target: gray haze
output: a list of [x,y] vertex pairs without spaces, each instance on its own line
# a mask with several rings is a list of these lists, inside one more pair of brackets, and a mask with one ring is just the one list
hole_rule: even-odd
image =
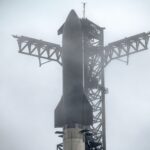
[[[79,16],[82,17],[82,8],[80,0],[62,0],[64,1],[54,0],[0,0],[0,70],[1,68],[0,77],[0,150],[52,150],[56,149],[56,144],[61,141],[54,133],[54,110],[62,94],[62,80],[61,67],[57,64],[53,62],[45,65],[41,68],[38,67],[38,62],[36,58],[23,55],[17,53],[18,48],[16,40],[11,37],[11,34],[23,35],[56,43],[61,44],[61,37],[57,37],[57,30],[62,24],[71,9],[75,9]],[[106,85],[109,89],[109,93],[106,97],[107,149],[110,150],[150,150],[150,48],[149,50],[130,57],[130,62],[128,66],[121,62],[115,61],[107,66],[106,73]],[[103,1],[97,0],[89,0],[87,6],[86,16],[99,25],[106,27],[105,34],[105,43],[107,43],[142,32],[150,31],[150,0],[107,0]]]

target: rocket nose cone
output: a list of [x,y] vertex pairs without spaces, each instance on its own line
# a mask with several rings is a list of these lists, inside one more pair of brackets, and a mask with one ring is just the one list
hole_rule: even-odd
[[75,11],[72,9],[69,14],[67,18],[67,20],[74,20],[75,18],[79,19]]
[[71,10],[65,22],[63,30],[63,41],[66,40],[72,40],[72,43],[74,38],[78,39],[82,36],[81,31],[82,33],[81,29],[82,25],[81,27],[81,22],[74,10]]
[[77,18],[77,15],[75,11],[75,10],[72,9],[69,14],[69,16],[76,16]]

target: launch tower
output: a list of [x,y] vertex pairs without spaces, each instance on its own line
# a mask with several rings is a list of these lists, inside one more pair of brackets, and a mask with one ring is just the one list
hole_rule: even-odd
[[97,25],[88,19],[86,18],[79,18],[73,9],[69,14],[66,20],[63,24],[58,31],[58,35],[62,34],[62,46],[52,43],[47,42],[24,36],[12,36],[17,39],[19,49],[19,53],[37,57],[39,61],[39,65],[41,66],[46,63],[52,61],[56,62],[62,66],[63,78],[63,90],[62,97],[60,101],[55,110],[55,127],[60,127],[64,130],[55,132],[60,135],[59,136],[63,138],[63,143],[58,144],[57,147],[58,150],[106,150],[106,139],[105,106],[105,94],[107,93],[107,89],[105,87],[105,68],[112,60],[119,59],[126,57],[128,64],[129,56],[132,54],[138,53],[148,49],[148,44],[150,36],[150,32],[146,33],[145,32],[126,38],[110,43],[105,46],[104,43],[104,28]]

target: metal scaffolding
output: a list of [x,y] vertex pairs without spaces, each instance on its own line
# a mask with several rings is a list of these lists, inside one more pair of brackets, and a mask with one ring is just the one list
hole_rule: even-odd
[[[93,108],[93,124],[90,128],[93,134],[93,137],[96,141],[101,143],[98,149],[106,150],[106,138],[105,107],[105,94],[107,93],[107,89],[105,87],[105,68],[111,61],[115,59],[119,59],[123,57],[127,57],[127,63],[131,54],[134,54],[148,49],[148,44],[150,36],[150,32],[138,34],[115,42],[110,43],[104,47],[104,28],[100,27],[87,19],[81,19],[83,32],[84,54],[84,64],[85,68],[84,73],[84,89],[86,93],[87,97]],[[48,62],[53,61],[57,62],[58,64],[62,65],[61,55],[62,53],[62,49],[60,45],[55,44],[23,36],[12,36],[17,39],[19,48],[19,53],[20,53],[37,57],[39,60],[39,64],[40,66]],[[63,148],[63,143],[57,145],[57,149],[62,150]]]

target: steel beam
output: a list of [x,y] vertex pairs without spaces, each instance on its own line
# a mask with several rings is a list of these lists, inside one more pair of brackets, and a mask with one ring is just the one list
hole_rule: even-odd
[[[62,65],[61,54],[62,54],[61,47],[59,45],[52,43],[47,42],[40,40],[35,39],[33,38],[22,36],[14,36],[12,37],[17,38],[17,40],[19,48],[19,53],[20,53],[33,56],[38,58],[39,60],[39,64],[40,66],[44,64],[45,63],[52,61],[54,61],[60,64],[61,65]],[[42,59],[47,61],[45,61],[43,62]]]
[[110,43],[106,46],[104,48],[104,66],[105,66],[111,61],[115,59],[121,58],[126,56],[127,57],[132,54],[138,53],[139,52],[144,51],[148,49],[148,45],[150,36],[150,32],[146,33],[144,33],[146,32],[142,33],[126,38],[123,39],[115,42]]

